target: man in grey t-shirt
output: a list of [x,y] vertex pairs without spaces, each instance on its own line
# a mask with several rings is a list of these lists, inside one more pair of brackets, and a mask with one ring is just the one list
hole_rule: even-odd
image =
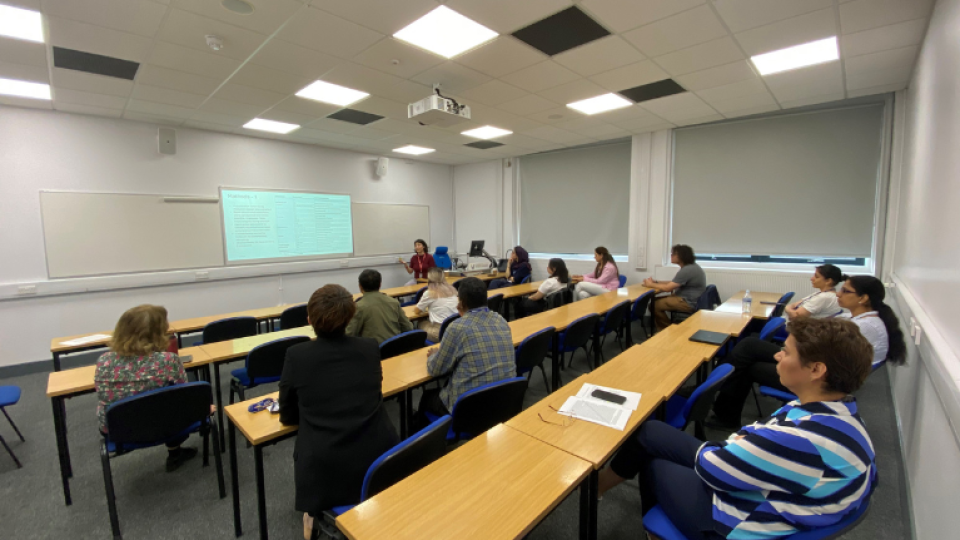
[[658,331],[663,329],[670,325],[671,321],[666,312],[692,312],[700,296],[705,292],[707,283],[704,271],[695,261],[695,256],[692,248],[686,245],[674,245],[671,251],[671,262],[681,267],[671,282],[659,282],[649,278],[643,281],[643,285],[654,289],[656,293],[671,292],[670,296],[658,297],[654,299],[653,306],[654,317]]

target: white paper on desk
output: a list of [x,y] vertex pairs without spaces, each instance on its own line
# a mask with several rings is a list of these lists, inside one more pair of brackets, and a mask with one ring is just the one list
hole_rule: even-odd
[[571,395],[557,413],[623,431],[632,412],[628,409],[617,405],[591,399],[583,399]]
[[[641,397],[640,393],[633,392],[585,383],[584,383],[581,389],[576,395],[576,397],[598,403],[610,406],[618,406],[633,411],[637,410]],[[601,390],[624,397],[627,400],[621,405],[614,404],[610,402],[596,398],[591,396],[592,392],[597,389]]]
[[65,341],[61,342],[61,345],[74,346],[82,345],[110,338],[111,336],[107,334],[96,334],[92,335],[74,339],[69,341]]

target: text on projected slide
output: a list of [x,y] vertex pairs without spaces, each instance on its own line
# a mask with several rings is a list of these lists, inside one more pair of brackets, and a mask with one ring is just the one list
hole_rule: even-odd
[[281,259],[301,257],[343,255],[351,254],[353,250],[351,204],[349,195],[338,195],[309,193],[231,190],[223,189],[221,194],[227,262],[250,260]]

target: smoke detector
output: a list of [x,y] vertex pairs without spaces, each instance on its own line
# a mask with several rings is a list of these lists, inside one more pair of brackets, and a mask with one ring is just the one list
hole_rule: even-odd
[[207,45],[214,51],[219,51],[223,48],[223,44],[222,39],[215,35],[206,35],[205,37]]
[[237,14],[246,15],[253,13],[254,7],[249,3],[244,0],[222,0],[221,5],[226,9]]

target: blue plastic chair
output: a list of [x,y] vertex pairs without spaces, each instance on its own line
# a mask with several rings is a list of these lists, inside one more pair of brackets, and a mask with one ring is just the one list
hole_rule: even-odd
[[601,364],[604,359],[602,347],[607,335],[611,333],[616,333],[617,343],[623,351],[623,346],[619,340],[624,319],[627,315],[631,304],[630,300],[625,300],[610,309],[605,315],[597,327],[597,335],[600,339],[598,344]]
[[[22,442],[26,442],[21,433],[5,409],[8,406],[15,405],[19,400],[21,396],[21,389],[17,386],[0,386],[0,409]],[[12,458],[18,469],[23,467],[14,453],[7,444],[4,438],[0,434],[0,442]]]
[[414,297],[413,301],[403,302],[401,303],[401,307],[405,307],[413,305],[417,305],[422,298],[423,294],[427,291],[427,287],[425,286],[418,290]]
[[791,301],[795,294],[794,292],[788,292],[783,295],[778,301],[775,308],[771,313],[770,317],[781,317],[783,313],[785,308]]
[[532,278],[532,274],[528,274],[527,276],[522,279],[521,284],[525,284],[531,282]]
[[281,314],[279,322],[280,331],[307,326],[308,324],[307,304],[302,304],[285,309]]
[[[796,395],[787,391],[781,390],[772,387],[760,385],[759,389],[761,395],[775,399],[784,403],[788,403],[797,399]],[[871,365],[871,374],[885,364],[885,360]],[[762,413],[758,399],[756,403],[762,417]],[[756,394],[754,394],[755,400],[756,398]]]
[[600,319],[600,314],[590,314],[579,318],[569,324],[565,330],[560,333],[559,338],[559,350],[560,358],[559,365],[564,366],[565,353],[571,353],[570,361],[567,365],[568,367],[572,366],[573,358],[577,350],[583,349],[589,362],[590,358],[588,347],[598,324]]
[[[477,387],[461,394],[451,410],[452,422],[446,437],[447,442],[451,443],[472,438],[496,425],[507,421],[522,411],[523,398],[527,385],[527,380],[523,377],[514,377]],[[432,422],[441,418],[426,411],[425,415]]]
[[[854,528],[864,518],[870,504],[866,500],[859,508],[851,512],[834,525],[796,533],[788,536],[782,537],[781,540],[831,540]],[[668,518],[660,505],[656,505],[643,516],[643,525],[646,531],[663,540],[688,540],[674,525]]]
[[630,313],[629,321],[640,321],[645,334],[649,338],[653,333],[653,321],[652,317],[650,318],[651,326],[649,327],[643,327],[642,323],[649,309],[649,305],[655,295],[653,290],[650,290],[639,296],[633,303]]
[[255,317],[244,316],[246,317],[234,317],[222,319],[209,323],[205,326],[202,332],[202,339],[200,344],[209,344],[256,335],[258,332],[259,323]]
[[210,410],[213,400],[212,390],[208,382],[192,382],[143,392],[120,400],[110,405],[105,412],[107,433],[102,433],[100,452],[112,531],[115,540],[121,539],[110,461],[112,452],[117,457],[135,450],[162,445],[199,431],[203,439],[203,467],[208,466],[209,440],[213,439],[220,500],[226,496],[219,440],[217,436],[210,437],[211,432],[216,434],[216,421]]
[[684,321],[694,313],[702,309],[709,310],[713,310],[722,303],[719,296],[716,286],[711,284],[707,286],[705,290],[698,299],[697,303],[692,312],[671,312],[672,322],[676,324]]
[[620,274],[619,277],[619,287],[621,288],[625,286],[627,279],[628,278],[624,275]]
[[692,420],[695,425],[695,436],[702,440],[706,440],[703,423],[711,408],[715,397],[722,384],[733,372],[733,367],[729,364],[722,364],[713,370],[709,377],[688,397],[677,395],[672,396],[667,402],[666,406],[665,423],[683,431]]
[[[461,317],[458,312],[447,317],[441,324],[438,336],[442,342],[443,336],[450,324]],[[425,344],[428,346],[436,345],[437,344],[429,340],[425,340]]]
[[515,355],[517,376],[527,375],[528,383],[534,369],[539,367],[541,371],[545,385],[546,390],[549,392],[551,388],[545,373],[543,362],[549,351],[556,331],[554,327],[547,327],[525,338],[516,349]]
[[415,329],[394,336],[383,341],[380,345],[380,349],[381,361],[422,348],[426,346],[426,331]]
[[448,270],[452,268],[452,262],[450,257],[448,253],[448,246],[437,246],[434,255],[433,254],[434,261],[437,267]]
[[234,403],[234,395],[239,395],[241,401],[245,400],[245,390],[260,385],[280,381],[287,350],[292,346],[310,341],[310,337],[302,336],[293,336],[272,341],[254,347],[247,355],[245,359],[244,367],[236,369],[231,372],[229,403]]

